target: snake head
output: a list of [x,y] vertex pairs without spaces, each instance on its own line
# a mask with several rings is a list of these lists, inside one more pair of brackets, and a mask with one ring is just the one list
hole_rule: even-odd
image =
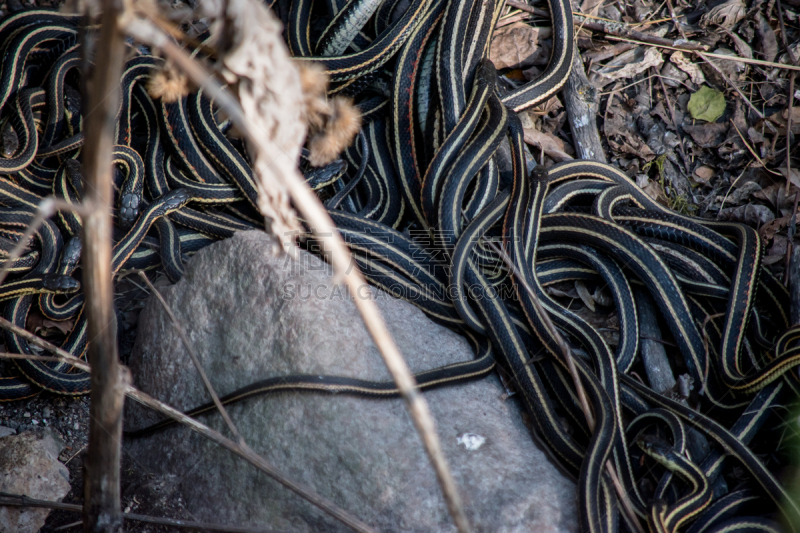
[[487,58],[483,58],[479,64],[475,74],[475,82],[478,83],[480,82],[488,84],[492,87],[496,84],[496,69],[492,61]]
[[42,283],[44,289],[48,292],[63,294],[73,293],[80,289],[80,283],[76,280],[68,276],[59,274],[45,274]]
[[653,435],[641,435],[636,441],[637,445],[642,449],[645,454],[649,456],[657,462],[669,468],[671,463],[670,462],[669,457],[673,456],[675,452],[674,448],[662,439]]
[[348,163],[341,159],[338,159],[323,167],[313,167],[304,173],[304,177],[307,183],[312,190],[317,190],[333,183],[341,177],[348,168]]
[[120,197],[119,214],[120,223],[125,227],[131,227],[139,215],[139,209],[141,202],[141,195],[134,193],[125,193]]
[[532,169],[530,173],[530,181],[541,181],[548,182],[548,170],[542,165],[538,165]]
[[185,189],[175,189],[160,197],[164,204],[165,209],[170,212],[177,210],[185,206],[192,198],[190,193]]
[[64,248],[62,253],[61,264],[65,267],[75,267],[80,260],[82,249],[82,242],[80,236],[73,236],[67,243]]

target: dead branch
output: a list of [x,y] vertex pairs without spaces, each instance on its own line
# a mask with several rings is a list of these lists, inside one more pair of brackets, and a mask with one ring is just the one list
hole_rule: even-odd
[[84,531],[95,533],[122,533],[120,501],[120,471],[122,418],[127,372],[122,372],[118,359],[112,273],[112,228],[111,209],[113,205],[112,161],[116,116],[120,98],[118,89],[124,61],[124,35],[118,30],[117,19],[123,8],[122,0],[103,0],[95,68],[87,87],[90,113],[86,117],[86,142],[82,155],[86,184],[85,204],[90,211],[85,218],[83,226],[83,276],[88,335],[91,340],[88,348],[89,362],[94,369],[91,379],[89,446],[84,467]]
[[[121,513],[122,518],[128,520],[187,529],[218,531],[229,533],[279,533],[275,530],[251,527],[235,526],[202,522],[155,517],[133,513]],[[30,498],[24,495],[18,495],[0,492],[0,506],[40,508],[47,508],[79,513],[83,510],[81,505]]]
[[588,81],[579,52],[576,47],[574,54],[572,70],[564,88],[564,98],[574,145],[578,159],[585,159],[606,162],[606,159],[595,119],[598,115],[599,101],[597,89]]
[[674,388],[676,383],[667,355],[665,347],[661,342],[661,330],[658,324],[658,318],[652,297],[645,291],[637,290],[635,294],[636,305],[639,318],[641,352],[646,373],[651,389],[661,394]]
[[[792,71],[800,71],[800,65],[787,64],[748,58],[737,56],[730,56],[708,52],[701,52],[705,58],[712,58],[727,61],[739,62],[740,63],[787,70]],[[617,41],[662,48],[678,51],[686,51],[685,49],[664,44],[657,44],[640,40],[626,38],[608,34],[607,39]]]

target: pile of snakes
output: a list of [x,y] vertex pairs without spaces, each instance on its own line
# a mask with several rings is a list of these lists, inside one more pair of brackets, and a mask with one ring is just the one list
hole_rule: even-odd
[[[577,480],[581,529],[588,532],[650,529],[657,532],[770,531],[800,528],[800,508],[779,478],[789,445],[781,417],[799,398],[800,329],[790,327],[788,290],[761,264],[762,244],[757,232],[746,225],[693,218],[675,213],[654,201],[614,166],[579,160],[531,169],[518,113],[556,95],[569,75],[574,51],[571,6],[562,0],[549,0],[553,31],[551,60],[537,80],[520,84],[501,79],[485,56],[503,1],[411,0],[278,0],[272,7],[283,22],[288,49],[298,60],[319,62],[329,73],[331,94],[348,95],[363,114],[363,128],[339,161],[306,173],[370,283],[410,300],[433,320],[463,334],[475,348],[475,359],[417,373],[422,389],[479,378],[500,368],[554,462]],[[163,64],[148,48],[130,45],[116,130],[113,272],[157,268],[176,282],[189,255],[210,243],[262,225],[247,151],[201,90],[172,103],[150,97],[145,83]],[[80,203],[84,185],[79,161],[82,143],[80,17],[36,9],[14,13],[0,21],[0,122],[3,154],[0,158],[0,252],[6,258],[46,196]],[[73,324],[61,347],[82,357],[87,343],[79,276],[81,218],[65,209],[42,225],[0,289],[5,318],[24,328],[32,310],[48,319]],[[63,364],[20,359],[0,382],[0,400],[22,399],[43,390],[71,396],[88,392],[89,377]],[[642,306],[652,306],[669,337],[670,364],[687,385],[679,391],[652,391],[640,350],[639,313]],[[393,384],[340,377],[271,377],[222,398],[225,403],[293,387],[383,397],[397,394]],[[551,291],[550,286],[577,281],[609,291],[618,323],[616,344]],[[565,354],[540,308],[572,346],[572,359],[595,422],[587,424]],[[7,351],[33,354],[26,340],[5,331]],[[607,474],[607,463],[618,473],[618,487]],[[621,512],[623,492],[633,513]]]

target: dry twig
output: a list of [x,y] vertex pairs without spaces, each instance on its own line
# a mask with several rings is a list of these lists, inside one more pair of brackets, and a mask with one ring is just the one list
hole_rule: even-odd
[[[701,52],[707,58],[713,58],[722,60],[773,68],[789,70],[790,71],[800,71],[800,66],[747,58],[736,56],[731,56],[707,52]],[[622,42],[626,42],[643,45],[663,48],[678,51],[687,51],[681,48],[664,44],[656,44],[640,40],[626,38],[613,35],[607,35],[608,39]]]
[[[121,518],[128,520],[187,529],[218,531],[229,533],[278,533],[274,530],[259,528],[226,525],[202,522],[155,517],[133,513],[122,513]],[[40,508],[54,509],[79,513],[83,510],[81,505],[52,501],[35,499],[26,496],[0,492],[0,506]],[[80,525],[80,521],[73,525]]]
[[597,161],[607,162],[595,119],[597,115],[599,106],[599,97],[597,89],[589,83],[579,52],[576,47],[574,54],[573,63],[570,75],[564,88],[564,97],[575,149],[579,158]]
[[87,86],[90,112],[86,115],[85,144],[82,154],[84,175],[86,183],[84,204],[90,211],[83,221],[83,275],[88,338],[88,357],[94,371],[91,375],[89,446],[84,468],[84,531],[100,533],[117,533],[122,531],[120,500],[120,479],[122,416],[124,389],[131,379],[118,362],[116,320],[111,266],[113,237],[111,211],[113,204],[112,157],[116,118],[120,97],[118,88],[125,58],[124,36],[119,29],[117,19],[123,8],[120,0],[103,0],[94,70]]
[[615,22],[595,22],[588,20],[581,14],[575,14],[575,20],[577,24],[580,21],[581,26],[590,30],[604,33],[610,37],[623,37],[655,46],[664,46],[684,51],[698,51],[705,50],[704,46],[700,44],[689,42],[682,42],[679,40],[668,39],[629,29],[623,25]]

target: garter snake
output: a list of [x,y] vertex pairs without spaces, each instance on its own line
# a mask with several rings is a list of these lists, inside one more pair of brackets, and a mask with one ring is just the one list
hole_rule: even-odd
[[[778,404],[798,392],[799,330],[789,328],[787,291],[760,262],[762,242],[755,231],[745,226],[680,216],[657,204],[615,167],[588,161],[565,162],[530,176],[518,113],[558,93],[571,69],[574,52],[571,6],[563,0],[548,0],[554,33],[550,61],[540,77],[504,93],[487,55],[492,32],[503,8],[503,2],[442,0],[321,2],[302,0],[290,4],[285,22],[289,50],[300,60],[321,63],[333,82],[328,92],[347,92],[363,112],[363,128],[337,168],[309,176],[369,282],[398,292],[433,319],[467,336],[475,350],[475,359],[418,373],[420,387],[429,388],[484,376],[501,365],[554,459],[578,480],[581,527],[586,531],[608,531],[617,528],[618,494],[603,471],[612,463],[637,514],[659,532],[697,526],[698,531],[771,530],[773,523],[762,517],[735,520],[729,513],[751,499],[745,494],[713,500],[707,487],[723,475],[732,456],[787,518],[798,518],[797,505],[782,501],[787,492],[748,445]],[[116,130],[116,233],[112,271],[160,266],[171,282],[181,278],[186,255],[209,243],[260,224],[249,153],[226,130],[213,102],[200,90],[172,103],[150,97],[143,83],[163,62],[146,54],[132,53],[125,67]],[[83,141],[79,108],[80,49],[76,43],[79,18],[39,10],[13,14],[0,22],[3,64],[0,74],[0,107],[19,146],[0,160],[0,236],[14,240],[47,194],[73,204],[83,197],[78,159]],[[48,286],[74,292],[77,240],[81,218],[65,211],[44,226],[0,293],[7,317],[22,327],[34,305],[47,317],[75,323],[62,345],[77,356],[86,348],[86,325],[80,293],[68,299],[40,293]],[[675,367],[695,380],[689,407],[660,395],[630,376],[641,373],[639,323],[632,287],[644,287],[654,298],[675,345]],[[260,394],[299,389],[382,397],[397,395],[393,384],[332,376],[290,376],[263,380],[222,397],[227,404]],[[15,399],[44,389],[68,395],[88,392],[87,375],[69,372],[67,366],[23,362],[18,367],[34,386],[14,376],[0,382],[0,399]],[[615,343],[549,289],[576,280],[607,289],[617,320]],[[661,503],[652,506],[639,486],[641,470],[630,455],[641,424],[670,429],[672,448],[644,450],[667,467],[654,492]],[[577,351],[576,366],[596,422],[587,424],[557,341],[538,315],[527,285]],[[689,455],[686,434],[692,425],[720,444],[705,459]],[[11,350],[31,353],[23,339],[6,335]],[[486,243],[502,242],[511,266]],[[510,169],[501,165],[501,154],[510,153]],[[682,494],[681,476],[691,487]],[[210,412],[207,404],[191,414]]]
[[669,470],[678,474],[692,484],[691,493],[670,506],[663,500],[657,500],[650,505],[649,523],[652,531],[659,533],[670,533],[674,532],[708,505],[713,495],[707,478],[702,470],[682,454],[675,451],[671,446],[667,445],[652,437],[643,436],[637,442],[644,452]]

